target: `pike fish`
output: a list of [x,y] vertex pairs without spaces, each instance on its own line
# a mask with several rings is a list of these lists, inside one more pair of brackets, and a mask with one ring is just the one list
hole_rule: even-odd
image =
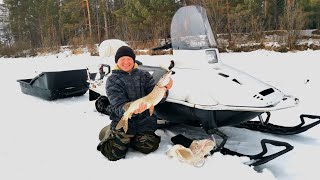
[[134,111],[138,109],[141,103],[146,104],[147,108],[148,109],[149,109],[150,116],[152,115],[154,110],[154,106],[158,104],[162,99],[164,96],[166,92],[166,90],[165,86],[169,83],[172,72],[173,71],[171,71],[167,69],[167,73],[162,76],[153,89],[149,94],[143,97],[131,102],[125,104],[124,107],[125,111],[122,117],[118,123],[116,127],[117,130],[123,128],[126,133],[128,129],[128,120],[131,118]]

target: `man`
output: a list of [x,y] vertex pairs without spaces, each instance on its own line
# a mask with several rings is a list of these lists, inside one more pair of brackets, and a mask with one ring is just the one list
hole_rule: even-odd
[[[157,128],[157,119],[156,115],[150,116],[149,112],[145,111],[147,107],[146,104],[140,104],[139,108],[134,113],[128,124],[128,130],[126,134],[122,129],[116,130],[115,127],[120,120],[124,112],[124,108],[125,104],[134,101],[147,95],[152,91],[156,83],[151,74],[148,72],[137,68],[138,66],[135,62],[135,55],[132,49],[127,46],[122,46],[117,51],[115,57],[116,66],[112,71],[111,76],[107,78],[106,89],[107,95],[113,110],[109,117],[112,121],[110,135],[108,132],[108,126],[103,129],[99,136],[102,141],[98,146],[98,150],[111,161],[115,161],[125,157],[129,147],[146,154],[150,153],[158,149],[161,138],[154,133]],[[172,86],[172,81],[170,78],[170,82],[165,86],[168,91]],[[167,92],[164,98],[160,103],[164,101],[167,96]]]

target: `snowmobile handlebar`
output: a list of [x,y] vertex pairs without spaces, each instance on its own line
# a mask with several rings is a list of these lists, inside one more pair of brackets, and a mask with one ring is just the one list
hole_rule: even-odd
[[[101,64],[99,68],[100,80],[103,79],[104,76],[108,75],[111,71],[111,67],[109,65],[105,64]],[[107,69],[107,71],[106,73],[104,67],[108,68]]]
[[172,43],[166,43],[162,46],[157,47],[151,49],[154,51],[159,50],[163,50],[172,48]]

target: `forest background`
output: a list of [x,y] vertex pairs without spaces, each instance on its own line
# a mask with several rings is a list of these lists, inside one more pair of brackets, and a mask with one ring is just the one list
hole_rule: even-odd
[[[0,57],[15,57],[35,55],[40,52],[57,52],[65,45],[75,50],[87,46],[92,55],[96,55],[96,45],[107,39],[122,39],[135,49],[148,49],[162,45],[170,39],[170,25],[172,17],[178,8],[188,5],[199,5],[205,8],[212,28],[217,36],[219,49],[223,51],[229,50],[238,51],[247,51],[266,48],[267,36],[273,36],[272,41],[282,44],[271,49],[283,52],[291,50],[320,49],[320,44],[300,44],[301,40],[311,38],[320,41],[320,0],[54,0],[4,0],[0,6]],[[301,30],[311,30],[311,34],[301,33]],[[244,47],[240,44],[251,42]]]

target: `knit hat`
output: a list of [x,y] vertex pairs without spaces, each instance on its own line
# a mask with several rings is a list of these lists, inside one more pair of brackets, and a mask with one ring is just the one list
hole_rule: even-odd
[[171,140],[173,143],[174,144],[179,144],[187,148],[189,148],[191,144],[193,141],[193,140],[186,137],[181,134],[179,134],[171,138]]
[[136,56],[131,48],[127,46],[121,46],[117,51],[115,55],[115,62],[117,63],[119,58],[123,57],[124,56],[128,56],[132,58],[135,63],[135,58]]

